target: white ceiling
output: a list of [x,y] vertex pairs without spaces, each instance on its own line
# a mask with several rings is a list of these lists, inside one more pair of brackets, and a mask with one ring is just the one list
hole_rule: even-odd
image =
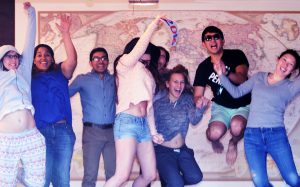
[[[218,2],[241,2],[239,3],[248,2],[267,2],[271,3],[278,2],[283,2],[290,3],[299,1],[297,0],[159,0],[159,3],[199,3]],[[33,2],[44,3],[72,3],[84,3],[88,2],[99,3],[126,3],[129,1],[127,0],[30,0],[30,2],[35,3]],[[24,2],[24,0],[14,0],[17,2]]]
[[[141,7],[135,6],[134,9],[139,10],[213,10],[236,11],[300,11],[300,0],[159,0],[159,4],[153,7]],[[29,0],[39,11],[60,10],[79,10],[83,11],[87,10],[91,11],[96,10],[96,11],[103,10],[129,10],[133,8],[133,6],[129,5],[128,0]],[[16,4],[21,5],[25,0],[15,0]]]

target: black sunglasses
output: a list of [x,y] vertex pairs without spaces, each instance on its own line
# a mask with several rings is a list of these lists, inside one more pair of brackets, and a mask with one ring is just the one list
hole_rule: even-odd
[[212,35],[206,35],[204,38],[205,41],[212,41],[212,40],[216,41],[220,39],[221,38],[220,34],[216,34]]

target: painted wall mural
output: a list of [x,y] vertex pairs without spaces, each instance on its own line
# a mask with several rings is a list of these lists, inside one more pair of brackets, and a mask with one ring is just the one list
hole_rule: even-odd
[[[89,60],[89,52],[95,47],[105,47],[109,54],[110,63],[109,69],[112,73],[112,63],[117,55],[121,53],[126,43],[134,37],[140,36],[152,19],[158,14],[164,14],[177,23],[179,34],[176,48],[171,48],[172,34],[166,26],[162,25],[155,33],[152,40],[154,44],[163,46],[170,50],[171,57],[169,68],[181,63],[189,69],[191,81],[193,80],[197,66],[207,57],[206,50],[201,47],[201,34],[204,28],[209,25],[215,25],[223,30],[225,38],[225,48],[237,48],[244,51],[250,63],[249,76],[258,71],[272,71],[275,66],[277,55],[287,48],[292,48],[299,50],[300,39],[299,34],[300,12],[235,12],[213,11],[119,11],[93,12],[39,12],[39,43],[47,43],[55,49],[57,61],[64,60],[65,54],[59,32],[55,25],[59,14],[64,13],[69,14],[72,18],[71,35],[78,53],[78,65],[73,77],[90,71]],[[236,163],[232,166],[227,165],[225,159],[225,152],[221,154],[215,154],[206,138],[205,133],[210,115],[210,107],[201,122],[196,126],[191,126],[187,138],[187,143],[195,152],[196,159],[204,174],[205,180],[250,180],[248,168],[244,155],[243,142],[239,143],[238,148],[239,153]],[[296,165],[300,171],[300,147],[300,96],[289,105],[285,115],[286,128],[293,151]],[[81,143],[82,129],[82,115],[79,94],[72,98],[73,125],[77,138],[73,157],[71,173],[73,179],[81,179],[83,175],[83,167]],[[268,156],[267,163],[270,178],[280,179],[280,175],[274,162]],[[103,164],[101,159],[99,174],[99,180],[104,179]],[[132,178],[140,171],[136,162],[133,167]],[[222,141],[226,147],[230,136],[225,136]],[[210,97],[213,95],[208,91],[205,96]]]

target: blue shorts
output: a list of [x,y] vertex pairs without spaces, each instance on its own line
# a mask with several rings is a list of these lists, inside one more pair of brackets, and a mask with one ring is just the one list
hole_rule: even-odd
[[139,143],[147,141],[152,141],[152,138],[150,134],[150,131],[146,117],[139,117],[132,115],[124,113],[118,113],[116,116],[115,120],[114,129],[114,136],[115,140],[126,138],[133,138]]
[[247,120],[248,119],[249,109],[250,109],[249,105],[242,107],[241,107],[234,109],[228,108],[220,105],[214,102],[212,103],[211,114],[211,118],[209,122],[210,125],[212,123],[210,122],[218,121],[222,122],[227,126],[225,127],[230,128],[231,119],[235,116],[239,115],[243,117]]

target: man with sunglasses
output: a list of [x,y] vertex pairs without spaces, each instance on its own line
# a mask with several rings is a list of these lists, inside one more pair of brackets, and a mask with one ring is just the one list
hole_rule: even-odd
[[237,144],[243,137],[245,127],[249,111],[249,105],[251,98],[250,94],[247,95],[238,99],[234,99],[222,86],[219,78],[213,67],[214,63],[224,63],[226,70],[226,75],[234,84],[238,85],[247,80],[248,69],[249,65],[248,61],[245,55],[241,50],[235,49],[223,49],[224,43],[225,43],[224,36],[221,30],[214,26],[207,26],[202,33],[202,45],[207,51],[210,56],[200,63],[197,69],[194,82],[194,98],[196,102],[200,97],[204,95],[205,87],[209,85],[213,93],[211,117],[206,133],[207,138],[212,144],[213,151],[217,153],[223,153],[224,147],[220,140],[226,133],[227,129],[229,129],[232,137],[229,142],[226,157],[226,162],[230,165],[235,163],[237,156]]
[[82,183],[82,186],[87,187],[95,187],[97,179],[101,153],[103,156],[106,181],[115,174],[115,145],[113,133],[113,125],[115,117],[115,104],[116,98],[115,81],[114,76],[110,74],[107,68],[109,63],[108,54],[104,48],[95,48],[90,53],[90,59],[89,63],[92,68],[91,72],[86,74],[78,75],[70,85],[69,90],[70,97],[79,92],[81,101],[83,116],[83,132],[82,141],[83,155],[84,175]]

